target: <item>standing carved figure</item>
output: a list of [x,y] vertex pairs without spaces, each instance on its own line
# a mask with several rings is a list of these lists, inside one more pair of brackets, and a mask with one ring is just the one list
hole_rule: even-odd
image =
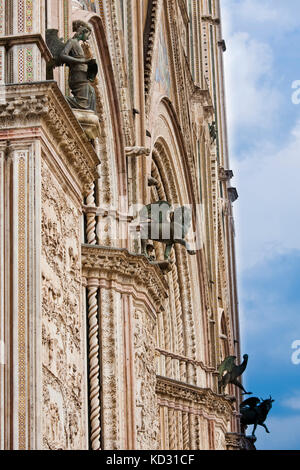
[[[223,361],[219,367],[219,383],[222,394],[229,383],[233,384],[240,388],[243,392],[243,394],[248,395],[252,394],[252,392],[247,392],[244,388],[242,384],[236,379],[241,376],[245,370],[247,366],[248,360],[248,355],[246,354],[243,356],[244,362],[238,366],[235,364],[236,356],[229,356]],[[224,371],[226,373],[223,377]]]
[[58,37],[58,30],[54,29],[47,30],[46,37],[47,44],[54,58],[52,65],[51,63],[52,68],[66,64],[69,68],[69,84],[73,97],[67,97],[68,102],[72,108],[79,109],[96,111],[96,103],[95,92],[91,84],[96,78],[98,71],[98,67],[95,60],[86,58],[81,43],[89,40],[92,31],[90,26],[84,22],[79,20],[72,23],[75,34],[72,38],[68,40],[66,44]]
[[213,121],[212,124],[209,124],[209,130],[212,144],[213,143],[216,141],[217,137],[217,126],[215,121]]
[[241,420],[241,424],[245,426],[254,425],[253,429],[252,436],[255,437],[255,432],[258,425],[264,427],[267,433],[271,433],[270,432],[267,427],[264,423],[267,418],[268,414],[272,407],[272,404],[274,401],[270,395],[270,398],[265,400],[254,397],[248,399],[242,402],[240,406]]

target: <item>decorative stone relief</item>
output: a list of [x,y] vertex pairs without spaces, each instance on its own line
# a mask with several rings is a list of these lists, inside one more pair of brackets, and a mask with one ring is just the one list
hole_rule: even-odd
[[137,423],[137,449],[156,449],[158,442],[158,416],[154,412],[157,408],[156,395],[155,391],[156,385],[155,354],[155,323],[152,317],[144,311],[136,309],[134,317],[135,322],[134,335],[135,359],[136,387]]
[[219,428],[215,428],[215,450],[226,450],[226,439],[223,431]]
[[43,391],[43,441],[44,449],[85,449],[84,422],[83,363],[84,365],[83,330],[81,298],[80,239],[80,212],[74,203],[62,189],[43,161],[42,168],[42,285],[43,292],[42,301],[42,331]]

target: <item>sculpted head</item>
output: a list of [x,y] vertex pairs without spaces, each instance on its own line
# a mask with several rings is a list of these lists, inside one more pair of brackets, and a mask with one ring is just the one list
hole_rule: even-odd
[[88,40],[90,37],[92,30],[92,28],[86,23],[80,20],[78,20],[73,22],[73,30],[76,34],[75,33],[74,37],[84,42],[88,41]]

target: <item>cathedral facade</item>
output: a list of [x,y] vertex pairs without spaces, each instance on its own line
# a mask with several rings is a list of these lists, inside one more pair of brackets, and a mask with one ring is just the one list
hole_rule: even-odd
[[[238,194],[232,186],[227,144],[223,62],[226,46],[222,36],[219,0],[0,0],[0,437],[0,449],[98,450],[102,449],[231,450],[244,447],[239,420],[240,392],[231,385],[221,394],[218,382],[218,366],[226,356],[240,356],[240,344],[236,281],[232,205]],[[90,89],[95,106],[75,106],[66,98],[75,93],[72,66],[55,61],[47,36],[54,31],[63,47],[74,35],[74,24],[88,24],[89,40],[80,44],[85,57],[99,67],[89,84],[82,79],[79,90]],[[165,220],[170,227],[177,208],[189,207],[191,220],[180,241],[168,245],[160,234],[143,243],[141,210],[164,201],[168,211]]]

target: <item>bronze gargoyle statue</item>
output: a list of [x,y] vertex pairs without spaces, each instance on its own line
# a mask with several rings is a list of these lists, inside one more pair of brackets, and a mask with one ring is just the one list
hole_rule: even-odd
[[264,423],[267,418],[268,414],[272,407],[272,404],[274,401],[270,395],[270,398],[265,400],[257,398],[258,397],[252,397],[242,402],[240,406],[241,420],[241,424],[245,426],[254,425],[253,429],[252,436],[255,437],[255,432],[258,425],[264,427],[267,433],[271,433],[270,432],[267,427]]
[[50,29],[46,31],[46,39],[47,45],[51,52],[54,58],[48,69],[48,74],[53,75],[53,68],[66,64],[69,68],[69,85],[73,95],[74,96],[66,98],[72,108],[96,111],[96,102],[95,91],[91,84],[96,78],[98,71],[98,67],[95,60],[86,58],[84,51],[81,45],[81,41],[84,42],[88,41],[92,31],[91,27],[85,22],[79,20],[73,22],[73,29],[75,35],[65,43],[58,36],[58,30],[54,29]]
[[172,211],[171,206],[167,201],[160,201],[144,206],[140,213],[141,240],[142,248],[142,253],[148,257],[147,249],[148,241],[149,240],[160,242],[165,244],[164,260],[169,262],[170,253],[174,244],[181,244],[186,248],[189,254],[193,255],[197,253],[193,250],[185,239],[185,238],[192,224],[192,213],[190,208],[185,206],[180,207]]
[[[248,360],[248,356],[246,353],[243,357],[243,363],[239,365],[239,366],[235,364],[236,356],[229,356],[223,361],[219,367],[219,385],[222,393],[223,393],[227,385],[231,383],[235,385],[240,388],[243,392],[243,394],[248,395],[253,393],[251,392],[247,392],[244,388],[242,384],[236,379],[241,376],[245,370],[247,366]],[[223,377],[224,371],[226,373]]]

